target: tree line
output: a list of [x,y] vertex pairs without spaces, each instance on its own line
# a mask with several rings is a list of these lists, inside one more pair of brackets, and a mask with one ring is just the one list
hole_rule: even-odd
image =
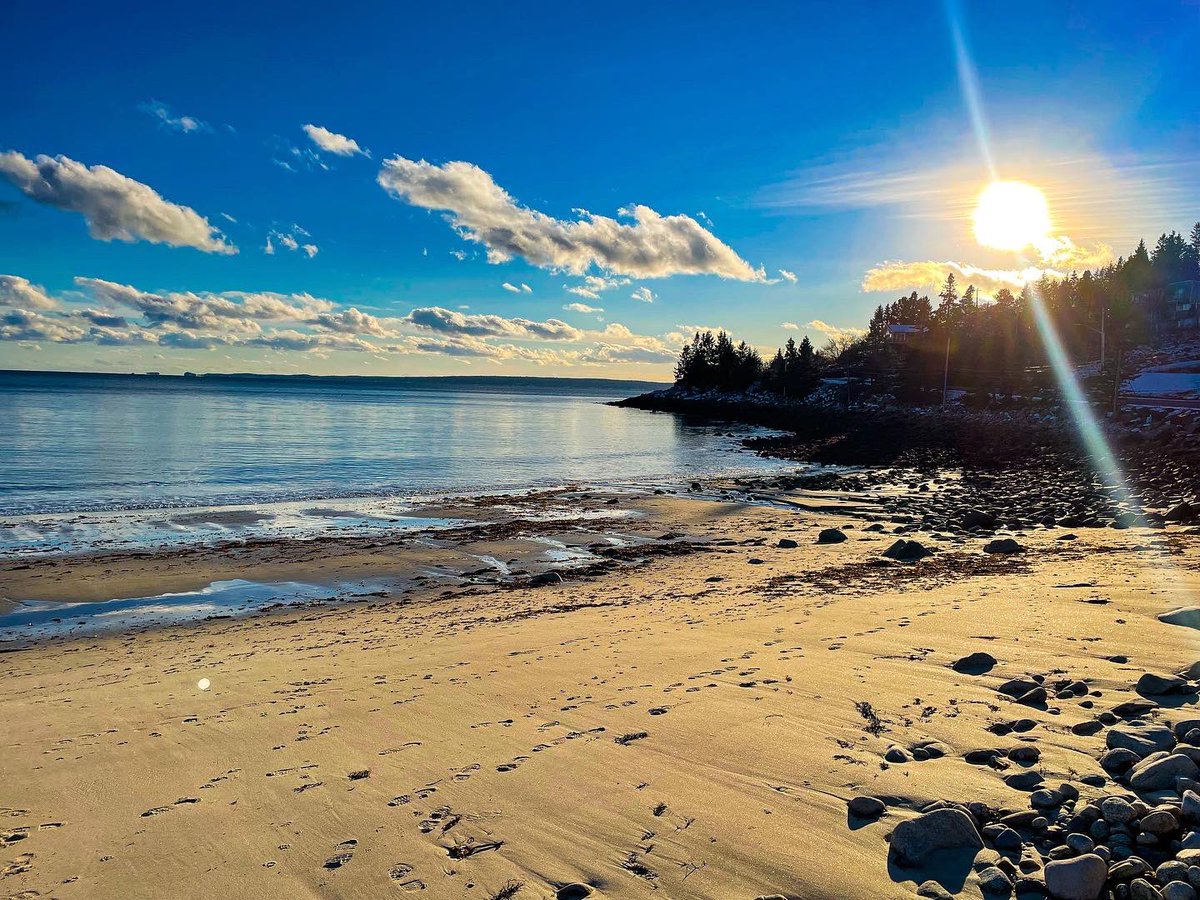
[[[1116,378],[1116,358],[1130,346],[1156,343],[1171,333],[1172,315],[1163,288],[1177,282],[1200,280],[1200,226],[1198,222],[1186,238],[1175,231],[1161,235],[1152,250],[1142,240],[1130,255],[1098,269],[1059,278],[1045,276],[1015,292],[1003,287],[988,301],[970,284],[963,291],[952,272],[934,298],[914,292],[877,307],[861,337],[836,339],[816,351],[806,336],[798,346],[791,338],[767,363],[745,342],[736,343],[725,331],[698,333],[682,350],[675,371],[676,383],[691,389],[728,392],[765,391],[792,397],[804,397],[820,384],[822,376],[837,375],[869,381],[875,390],[888,391],[905,401],[919,402],[941,392],[943,374],[948,360],[953,382],[984,402],[1001,403],[1046,384],[1046,356],[1035,304],[1039,304],[1071,359],[1079,363],[1103,359],[1109,379]],[[905,341],[893,340],[891,326],[905,326]]]

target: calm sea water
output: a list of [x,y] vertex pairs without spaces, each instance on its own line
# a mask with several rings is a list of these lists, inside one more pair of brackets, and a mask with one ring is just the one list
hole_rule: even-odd
[[691,422],[677,416],[609,407],[604,402],[659,387],[646,383],[522,378],[400,379],[181,378],[0,372],[0,516],[275,503],[328,498],[418,495],[422,493],[501,490],[574,481],[609,482],[688,478],[710,473],[761,470],[772,465],[740,450],[729,428]]

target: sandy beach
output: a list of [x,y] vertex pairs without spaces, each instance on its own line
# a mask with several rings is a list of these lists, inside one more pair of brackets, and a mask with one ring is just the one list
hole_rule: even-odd
[[[1004,783],[1013,770],[967,762],[970,751],[1031,745],[1041,752],[1033,768],[1050,784],[1098,774],[1106,737],[1077,726],[1129,700],[1143,671],[1172,672],[1196,661],[1193,632],[1155,617],[1194,602],[1199,554],[1182,528],[1085,529],[1063,542],[1064,528],[1037,528],[1019,536],[1023,554],[985,554],[983,537],[921,538],[938,552],[913,566],[882,559],[896,525],[871,532],[873,498],[793,493],[789,503],[649,495],[619,499],[638,514],[620,527],[671,546],[544,585],[415,583],[398,595],[150,630],[8,646],[3,656],[3,895],[15,897],[496,897],[865,898],[911,897],[930,873],[889,866],[887,834],[934,799],[1027,809],[1029,794]],[[0,567],[0,594],[53,597],[55,585],[104,576],[110,597],[211,577],[213,570],[176,554],[169,559],[79,560]],[[272,576],[320,578],[326,554],[279,548],[225,556],[227,567],[263,578],[267,557],[290,557]],[[1089,695],[1024,706],[996,691],[1006,679],[1034,675],[1085,681]],[[385,547],[332,562],[362,572],[407,564]],[[846,802],[864,794],[885,800],[888,811],[876,821],[851,817]],[[939,876],[948,889],[979,897],[979,876],[969,869]],[[984,674],[955,671],[955,661],[981,651],[997,660]],[[1193,697],[1148,712],[1155,721],[1186,718]],[[511,549],[530,528],[522,526],[488,536]],[[816,544],[821,529],[843,528],[844,543]],[[1008,731],[1004,725],[1026,719],[1030,730]],[[580,507],[611,505],[598,493]]]

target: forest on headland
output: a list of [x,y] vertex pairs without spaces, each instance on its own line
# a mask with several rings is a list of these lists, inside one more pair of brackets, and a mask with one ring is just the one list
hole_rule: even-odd
[[1175,232],[1162,234],[1151,250],[1143,239],[1132,253],[1104,267],[1058,278],[1047,276],[1025,285],[1018,294],[1004,287],[986,300],[970,283],[963,289],[951,273],[934,298],[914,292],[877,308],[862,334],[832,339],[818,350],[805,336],[798,345],[792,337],[768,360],[754,348],[724,332],[699,332],[682,349],[675,368],[675,385],[689,390],[728,393],[756,392],[797,399],[810,395],[826,378],[839,377],[859,383],[861,390],[890,394],[903,402],[922,403],[940,397],[949,370],[954,386],[964,388],[976,403],[1002,405],[1046,382],[1048,329],[1074,364],[1099,363],[1092,380],[1103,390],[1121,377],[1121,355],[1131,347],[1154,345],[1197,330],[1196,309],[1172,305],[1167,286],[1200,281],[1200,221],[1186,238]]

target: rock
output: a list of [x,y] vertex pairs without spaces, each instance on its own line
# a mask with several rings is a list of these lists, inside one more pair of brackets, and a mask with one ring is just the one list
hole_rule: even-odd
[[1129,881],[1133,879],[1150,873],[1152,869],[1148,863],[1138,857],[1132,857],[1110,866],[1108,876],[1111,881]]
[[869,796],[856,796],[849,801],[848,808],[851,815],[865,819],[876,819],[883,815],[887,808],[885,803],[877,798]]
[[1031,745],[1020,745],[1009,750],[1007,755],[1010,760],[1025,764],[1031,764],[1035,763],[1040,759],[1041,753],[1038,747]]
[[901,539],[893,543],[882,555],[888,558],[903,562],[917,562],[933,553],[917,541]]
[[997,660],[989,653],[980,651],[972,653],[961,658],[952,664],[952,668],[959,673],[974,675],[979,675],[987,673],[997,664]]
[[1200,822],[1200,795],[1193,791],[1187,789],[1182,796],[1182,817],[1185,821],[1194,822]]
[[1106,734],[1106,744],[1110,749],[1123,748],[1130,749],[1142,758],[1154,752],[1172,750],[1176,744],[1176,739],[1168,727],[1157,725],[1130,725],[1112,727]]
[[1165,521],[1179,523],[1189,523],[1195,521],[1197,514],[1197,510],[1189,503],[1184,501],[1171,508],[1164,516]]
[[999,693],[1015,698],[1041,686],[1038,682],[1025,678],[1014,678],[1003,683],[996,689]]
[[840,543],[846,541],[847,537],[844,532],[836,528],[828,528],[820,530],[816,542],[818,544],[831,544]]
[[1158,619],[1162,622],[1196,629],[1200,629],[1200,607],[1193,606],[1182,608],[1158,615]]
[[985,553],[1006,555],[1024,553],[1024,548],[1018,542],[1011,538],[994,539],[987,543],[983,548]]
[[1175,816],[1164,810],[1157,810],[1148,814],[1141,819],[1141,827],[1143,831],[1159,836],[1165,835],[1176,830],[1178,826]]
[[1193,778],[1200,772],[1195,762],[1184,754],[1172,754],[1163,758],[1143,761],[1131,769],[1129,775],[1129,784],[1134,790],[1141,791],[1167,790],[1173,788],[1178,777]]
[[1160,891],[1161,897],[1165,900],[1196,900],[1197,895],[1194,888],[1187,882],[1174,881],[1165,885]]
[[1066,845],[1073,851],[1078,854],[1088,853],[1093,851],[1095,847],[1095,843],[1093,839],[1087,835],[1079,833],[1072,833],[1067,836],[1066,841]]
[[1030,802],[1033,807],[1039,809],[1048,809],[1061,806],[1064,799],[1062,795],[1057,791],[1046,789],[1040,789],[1032,793],[1030,797]]
[[954,900],[954,896],[951,894],[936,881],[930,880],[921,884],[917,890],[917,896],[931,900]]
[[1011,893],[1012,883],[1007,875],[998,866],[988,866],[977,873],[980,887],[985,895],[991,894],[993,895],[1000,894],[1006,897]]
[[1159,883],[1164,885],[1174,881],[1178,881],[1187,882],[1187,871],[1188,867],[1184,864],[1174,860],[1170,860],[1159,865],[1155,872],[1155,878]]
[[903,748],[896,746],[891,746],[885,753],[884,758],[887,762],[901,764],[909,762],[910,758],[908,754]]
[[1102,801],[1100,806],[1103,819],[1110,824],[1124,824],[1136,818],[1136,812],[1129,802],[1119,797],[1107,797]]
[[998,527],[999,523],[997,519],[992,515],[982,511],[973,509],[966,512],[961,521],[961,528],[965,530],[993,530]]
[[1018,850],[1022,845],[1022,839],[1019,833],[1013,829],[1002,826],[1000,831],[996,834],[992,842],[995,847],[1000,850]]
[[[588,885],[580,883],[572,883],[559,888],[555,896],[557,900],[583,900],[592,895],[593,889]],[[756,898],[756,900],[764,900],[764,898]]]
[[1049,862],[1044,869],[1045,883],[1051,897],[1057,900],[1097,900],[1104,888],[1108,872],[1108,868],[1103,859],[1094,854],[1085,854],[1074,859]]
[[560,573],[553,571],[549,571],[535,575],[530,578],[528,583],[531,587],[535,587],[553,585],[562,583],[563,579]]
[[1139,679],[1135,687],[1137,693],[1148,696],[1187,694],[1196,693],[1186,680],[1177,676],[1162,675],[1146,672]]
[[1035,789],[1043,783],[1043,777],[1040,773],[1030,770],[1007,776],[1004,780],[1007,786],[1013,789],[1031,791]]
[[1103,754],[1099,760],[1101,767],[1115,775],[1122,774],[1141,761],[1141,757],[1133,751],[1123,747],[1110,750]]
[[892,833],[889,851],[889,860],[905,867],[919,866],[932,854],[940,850],[981,849],[983,844],[972,818],[964,811],[954,808],[942,808],[900,823]]
[[794,540],[786,538],[782,538],[778,540],[777,546],[782,549],[794,549],[798,547],[798,543]]
[[1178,739],[1182,739],[1193,730],[1200,729],[1200,719],[1192,719],[1181,720],[1173,725],[1173,731]]
[[1016,701],[1022,704],[1029,706],[1039,706],[1044,704],[1048,701],[1048,696],[1047,692],[1044,688],[1039,686],[1020,696]]
[[1140,718],[1158,708],[1157,704],[1143,700],[1135,700],[1122,703],[1112,709],[1112,714],[1121,719],[1131,719]]
[[1129,894],[1130,900],[1162,900],[1162,896],[1156,888],[1146,880],[1141,878],[1137,878],[1132,881],[1129,886]]

